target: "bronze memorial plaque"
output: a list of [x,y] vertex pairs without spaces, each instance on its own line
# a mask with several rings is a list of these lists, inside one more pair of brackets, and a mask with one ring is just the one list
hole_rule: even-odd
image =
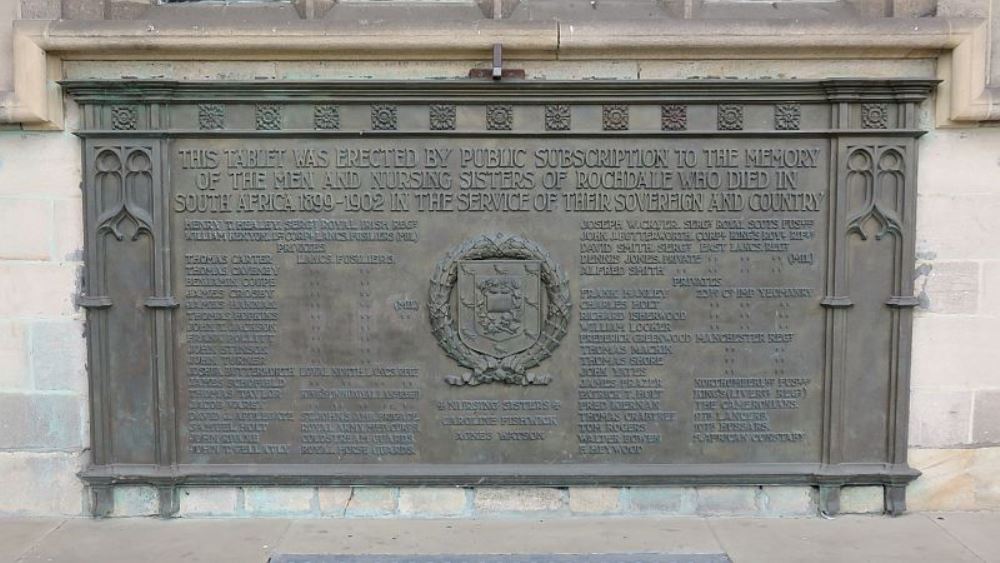
[[88,308],[95,462],[83,475],[99,493],[116,483],[229,484],[813,484],[828,492],[850,482],[888,485],[898,512],[904,484],[916,476],[905,460],[918,118],[930,81],[825,81],[256,83],[72,82],[64,85],[82,107],[87,227],[87,277],[81,303]]

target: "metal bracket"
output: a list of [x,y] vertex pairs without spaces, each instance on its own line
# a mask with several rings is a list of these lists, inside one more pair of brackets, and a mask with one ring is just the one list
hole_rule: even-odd
[[502,54],[502,43],[496,43],[493,47],[492,79],[496,80],[500,80],[502,76],[503,65]]
[[475,69],[470,69],[469,77],[481,79],[489,78],[498,81],[504,78],[525,79],[525,71],[522,69],[507,69],[503,68],[503,55],[501,42],[493,44],[492,68],[488,69],[477,68]]

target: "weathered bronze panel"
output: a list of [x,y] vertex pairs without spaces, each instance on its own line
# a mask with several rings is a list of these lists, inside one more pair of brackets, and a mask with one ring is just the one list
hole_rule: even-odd
[[[88,204],[88,290],[83,299],[100,334],[91,334],[97,462],[85,476],[98,486],[118,481],[304,483],[810,483],[825,486],[859,481],[899,486],[916,475],[904,463],[913,232],[915,110],[930,82],[821,81],[499,85],[474,83],[280,84],[72,83],[67,88],[84,107]],[[129,436],[152,438],[103,455],[127,418]],[[135,356],[122,355],[123,330],[133,335]],[[110,463],[151,458],[158,469]],[[116,317],[139,302],[150,312]]]
[[[829,141],[822,139],[628,139],[477,139],[452,137],[444,139],[193,139],[174,142],[171,163],[172,273],[181,307],[177,318],[181,461],[188,463],[379,463],[599,463],[611,460],[643,463],[818,460],[822,387],[823,287],[829,192]],[[199,178],[214,184],[202,192]]]

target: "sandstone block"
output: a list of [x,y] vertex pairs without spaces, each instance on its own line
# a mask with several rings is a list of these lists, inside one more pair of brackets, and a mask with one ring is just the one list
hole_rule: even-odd
[[890,59],[842,60],[825,58],[821,60],[776,60],[772,59],[738,60],[639,60],[640,79],[680,79],[718,77],[735,77],[751,79],[822,79],[834,77],[865,77],[880,78],[897,77],[901,75],[932,78],[936,75],[933,61],[913,59]]
[[174,61],[171,66],[173,73],[173,78],[177,80],[245,80],[272,79],[276,78],[275,63],[267,61]]
[[545,61],[526,61],[519,67],[524,68],[527,79],[546,80],[593,80],[598,79],[621,80],[636,80],[639,75],[639,64],[634,61],[607,61],[576,61],[572,64],[568,65],[564,63]]
[[931,387],[927,388],[912,388],[910,403],[911,412],[910,421],[910,445],[920,447],[944,447],[968,443],[972,401],[972,391]]
[[948,1],[938,3],[938,15],[944,17],[963,17],[970,18],[972,17],[985,18],[989,17],[990,10],[989,8],[990,0],[946,0]]
[[71,316],[76,313],[74,299],[78,287],[79,273],[77,264],[61,264],[2,262],[0,266],[0,317],[38,317]]
[[982,275],[981,296],[979,304],[979,313],[991,317],[1000,317],[1000,261],[982,262]]
[[383,61],[278,61],[275,68],[279,80],[312,80],[321,79],[350,80],[363,79],[386,80],[466,78],[470,69],[482,61],[429,61],[416,65],[405,62]]
[[975,488],[975,506],[977,510],[1000,510],[1000,479],[996,476],[1000,475],[1000,447],[987,447],[973,450],[973,460],[970,472]]
[[86,361],[87,357],[83,321],[67,320],[65,321],[41,321],[32,323],[30,327],[30,364],[34,388],[42,390],[65,390],[84,393],[87,387]]
[[718,516],[752,515],[758,513],[757,500],[757,489],[753,487],[742,486],[738,487],[697,487],[697,514]]
[[173,65],[171,61],[65,61],[63,70],[66,80],[117,79],[128,77],[138,79],[165,79],[173,77]]
[[81,464],[79,455],[74,453],[50,453],[4,452],[0,454],[0,473],[3,477],[4,486],[0,488],[0,514],[27,516],[78,516],[83,513],[85,489],[82,482],[76,476]]
[[636,487],[628,489],[628,499],[627,512],[648,513],[659,513],[673,515],[692,515],[697,512],[698,502],[698,495],[695,489],[691,487]]
[[49,260],[52,242],[53,226],[53,204],[49,200],[20,198],[0,198],[0,259],[29,260]]
[[305,515],[312,513],[316,493],[314,489],[309,487],[248,487],[244,489],[245,495],[245,509],[250,515],[263,517],[280,516]]
[[1000,140],[1000,131],[993,129],[937,129],[922,137],[919,144],[920,173],[918,177],[918,194],[944,194],[948,195],[984,193],[995,193],[995,187],[1000,179],[1000,167],[995,158],[990,158]]
[[28,335],[24,322],[9,320],[0,320],[0,390],[25,390],[31,386],[31,382],[28,359],[29,352]]
[[83,204],[80,198],[53,201],[53,238],[51,260],[60,261],[78,262],[83,260],[83,246],[84,242],[83,223]]
[[909,450],[909,464],[922,472],[921,476],[907,486],[907,505],[909,510],[918,511],[968,510],[976,509],[975,479],[968,473],[975,459],[976,451],[972,449],[924,449],[914,448]]
[[1000,389],[994,390],[980,390],[975,393],[975,399],[974,418],[972,422],[973,443],[995,445],[1000,444]]
[[845,514],[876,514],[884,512],[884,488],[881,486],[850,486],[841,488],[840,499],[840,513]]
[[467,510],[466,502],[467,498],[466,489],[462,488],[435,487],[423,488],[408,488],[400,488],[399,497],[399,513],[404,516],[427,517],[439,517],[456,516],[464,514]]
[[[960,260],[995,259],[995,242],[1000,240],[1000,222],[992,220],[1000,211],[1000,195],[994,191],[986,194],[918,194],[917,229],[917,248],[922,254],[931,253],[939,260],[955,261]],[[922,171],[927,163],[921,163]]]
[[575,514],[611,514],[620,513],[623,507],[621,501],[622,489],[615,487],[569,487],[569,507],[571,512]]
[[814,488],[806,486],[764,486],[762,492],[761,513],[767,516],[805,516],[818,514],[818,497],[817,492]]
[[974,314],[978,307],[980,270],[978,262],[930,262],[918,266],[915,288],[921,303],[921,309],[927,312],[945,314]]
[[113,516],[120,517],[148,516],[159,514],[159,496],[156,488],[147,486],[116,486],[113,491],[114,501],[114,507]]
[[20,18],[25,20],[30,19],[59,19],[61,16],[61,2],[58,0],[40,0],[38,1],[22,1]]
[[391,487],[355,487],[352,495],[346,505],[345,515],[349,517],[379,517],[390,516],[396,512],[398,505],[399,489]]
[[12,131],[0,133],[0,196],[28,195],[32,197],[79,197],[79,185],[81,177],[80,140],[68,132],[60,133],[48,132],[32,133]]
[[561,510],[563,506],[563,495],[561,490],[552,488],[504,488],[484,487],[476,490],[474,505],[476,511],[483,514],[533,512],[553,512]]
[[912,384],[914,388],[946,387],[972,389],[992,387],[996,385],[995,369],[1000,363],[1000,346],[996,345],[994,334],[1000,334],[1000,318],[946,316],[942,315],[917,316],[914,321]]
[[235,516],[242,508],[239,504],[239,490],[234,487],[184,487],[179,492],[179,516],[190,517],[223,516]]
[[0,449],[63,450],[77,450],[83,447],[82,437],[85,432],[81,413],[85,407],[84,399],[79,395],[60,393],[0,393]]
[[348,501],[351,497],[352,489],[349,487],[320,487],[317,492],[318,502],[320,513],[324,516],[344,516]]

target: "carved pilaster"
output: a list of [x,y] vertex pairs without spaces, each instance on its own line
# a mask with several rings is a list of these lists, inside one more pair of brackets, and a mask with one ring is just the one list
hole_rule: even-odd
[[[844,206],[834,225],[840,232],[835,238],[844,240],[844,252],[841,263],[845,277],[830,302],[851,301],[851,285],[884,287],[881,298],[867,296],[843,311],[842,331],[844,347],[838,352],[843,362],[840,418],[853,421],[850,435],[842,433],[841,453],[844,459],[891,464],[906,472],[906,434],[907,430],[911,311],[916,302],[913,295],[915,185],[912,139],[843,138],[839,152],[838,202]],[[887,488],[887,512],[898,513],[905,505],[905,486]],[[877,404],[889,406],[883,417],[870,416],[871,407]],[[900,126],[913,118],[901,109]],[[831,464],[841,460],[833,455]]]
[[[846,196],[845,190],[841,189],[840,170],[843,157],[839,138],[831,138],[830,143],[830,181],[831,191],[828,217],[831,233],[827,238],[827,259],[826,294],[820,303],[826,310],[826,348],[824,385],[825,393],[823,425],[824,433],[822,460],[824,464],[838,463],[844,459],[842,448],[844,416],[843,386],[846,348],[847,309],[854,304],[847,294],[846,240],[837,227],[845,222]],[[845,129],[849,127],[849,103],[831,103],[831,129]]]
[[[908,480],[915,472],[906,465],[906,443],[912,311],[914,305],[912,275],[914,261],[915,161],[914,134],[900,135],[896,132],[917,130],[918,92],[907,87],[892,85],[879,92],[862,92],[849,82],[827,84],[831,103],[831,128],[845,132],[831,141],[831,197],[827,292],[821,303],[827,310],[826,416],[823,461],[830,484],[820,489],[825,514],[836,512],[835,490],[841,470],[853,463],[884,463]],[[905,507],[905,485],[887,487],[886,510],[896,514]],[[874,293],[861,288],[882,288]],[[883,408],[885,414],[872,414]]]
[[[138,138],[87,140],[84,146],[86,238],[86,282],[79,303],[87,309],[92,403],[94,464],[170,464],[173,459],[173,408],[170,378],[170,315],[176,304],[171,292],[166,251],[168,237],[162,159],[164,141]],[[101,491],[95,490],[94,512],[112,502],[102,497]],[[119,118],[124,127],[134,110],[121,110]]]

